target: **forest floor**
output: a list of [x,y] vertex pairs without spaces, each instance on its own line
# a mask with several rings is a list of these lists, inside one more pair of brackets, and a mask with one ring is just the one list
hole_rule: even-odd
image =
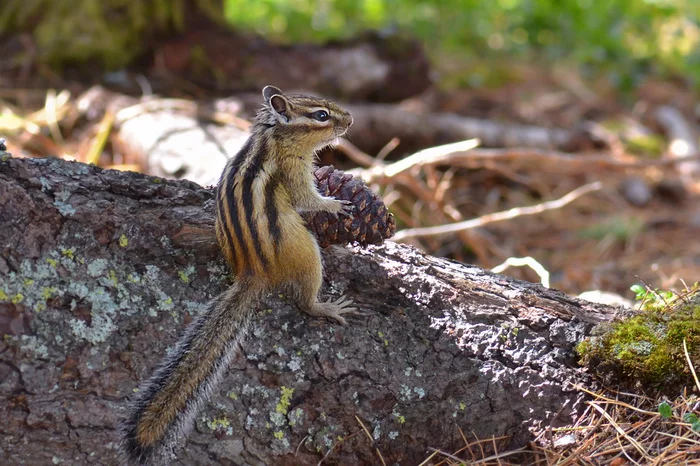
[[[503,68],[504,82],[478,86],[458,85],[463,76],[482,66],[444,58],[435,67],[441,83],[401,102],[401,107],[426,116],[449,113],[502,124],[522,124],[545,128],[582,129],[595,136],[595,141],[565,153],[544,148],[505,147],[499,158],[467,158],[458,165],[434,165],[412,173],[435,197],[427,200],[409,186],[377,185],[396,214],[399,227],[423,227],[455,222],[555,200],[586,184],[601,181],[604,186],[563,206],[491,223],[456,234],[415,237],[409,240],[430,252],[491,269],[511,257],[532,257],[549,272],[551,286],[575,294],[591,290],[610,291],[632,300],[631,284],[644,283],[654,288],[682,290],[700,278],[700,192],[696,127],[699,119],[695,94],[679,81],[648,80],[633,91],[621,93],[604,80],[587,81],[571,69],[524,64],[491,64],[490,76]],[[41,69],[27,81],[27,74],[0,71],[0,136],[6,138],[9,152],[16,156],[56,156],[99,164],[103,167],[144,171],[142,161],[118,152],[111,143],[112,120],[104,112],[92,116],[89,109],[81,108],[81,95],[97,82],[122,92],[110,84],[128,76],[144,84],[162,81],[152,66],[120,73],[62,76]],[[163,97],[193,97],[192,86],[185,78],[172,76]],[[322,161],[346,170],[357,167],[341,150],[323,156]],[[511,269],[502,272],[529,281],[541,280],[531,268]],[[396,161],[412,153],[399,145],[385,152],[386,161]],[[220,97],[220,93],[197,86],[196,100],[203,102]],[[676,118],[669,122],[660,117],[660,109],[670,110]],[[243,108],[238,116],[250,120],[252,113]],[[359,146],[374,157],[373,148]],[[374,141],[379,148],[391,141]]]

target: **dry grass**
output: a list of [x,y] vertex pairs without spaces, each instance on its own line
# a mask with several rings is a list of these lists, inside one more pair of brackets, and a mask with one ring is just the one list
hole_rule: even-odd
[[[453,466],[468,465],[499,466],[524,464],[569,466],[578,465],[594,466],[605,465],[617,466],[630,465],[650,466],[673,465],[700,465],[700,425],[694,417],[700,414],[700,384],[692,364],[688,361],[697,386],[688,388],[674,400],[624,393],[609,389],[595,393],[583,387],[576,387],[592,397],[586,409],[574,425],[558,428],[549,428],[540,433],[536,439],[524,448],[507,451],[498,448],[506,438],[469,441],[460,430],[464,443],[463,447],[452,453],[436,450],[420,465],[430,466]],[[662,416],[660,406],[664,402],[670,409],[671,417]]]

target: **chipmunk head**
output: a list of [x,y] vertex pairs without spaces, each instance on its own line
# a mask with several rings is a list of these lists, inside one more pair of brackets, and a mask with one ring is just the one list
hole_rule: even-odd
[[276,132],[283,138],[287,139],[289,143],[298,146],[300,150],[306,150],[315,151],[329,144],[344,134],[353,122],[352,116],[346,111],[333,102],[319,98],[303,95],[286,95],[279,89],[273,86],[266,86],[263,90],[264,105],[258,115],[256,122],[268,126],[274,126]]

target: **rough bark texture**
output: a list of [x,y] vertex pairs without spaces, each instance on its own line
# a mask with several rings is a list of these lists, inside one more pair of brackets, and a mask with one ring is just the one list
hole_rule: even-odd
[[[256,313],[256,321],[237,359],[196,423],[175,464],[314,464],[336,444],[327,461],[338,464],[377,464],[376,447],[388,464],[416,465],[428,455],[427,447],[458,448],[462,443],[458,428],[481,437],[510,434],[512,447],[529,441],[531,427],[569,422],[581,406],[581,396],[570,384],[582,380],[572,347],[598,322],[615,316],[616,309],[584,302],[541,286],[494,275],[478,268],[424,255],[412,248],[391,243],[365,250],[335,247],[324,252],[327,295],[347,294],[367,314],[342,327],[323,319],[308,318],[280,297],[270,297]],[[116,426],[127,398],[207,300],[226,287],[226,266],[208,249],[177,249],[172,239],[183,227],[209,229],[213,221],[212,191],[186,181],[171,181],[50,159],[33,160],[6,158],[0,161],[0,333],[0,418],[1,464],[118,464]],[[368,428],[377,443],[371,444],[356,419]]]

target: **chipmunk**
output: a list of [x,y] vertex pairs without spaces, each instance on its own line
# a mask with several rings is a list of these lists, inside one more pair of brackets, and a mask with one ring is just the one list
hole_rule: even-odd
[[166,461],[179,437],[184,436],[191,427],[195,415],[209,396],[227,368],[245,334],[255,306],[266,293],[286,284],[302,311],[314,316],[329,317],[345,325],[344,314],[359,314],[345,296],[335,301],[319,302],[317,296],[322,284],[322,265],[318,244],[299,215],[299,211],[320,211],[349,215],[353,207],[349,202],[322,196],[317,192],[312,172],[315,153],[345,133],[353,121],[350,114],[332,102],[304,95],[286,95],[276,87],[268,86],[263,89],[264,105],[257,115],[249,138],[237,155],[227,162],[216,191],[216,235],[223,253],[235,276],[233,285],[210,302],[206,311],[192,322],[172,352],[158,366],[149,380],[142,385],[122,427],[122,447],[130,463],[149,464]]

